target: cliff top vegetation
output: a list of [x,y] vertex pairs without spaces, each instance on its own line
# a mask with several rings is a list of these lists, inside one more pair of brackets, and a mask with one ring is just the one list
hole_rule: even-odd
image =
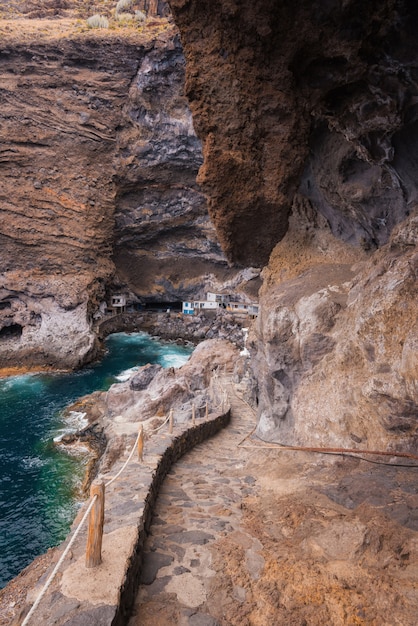
[[[5,41],[46,40],[50,39],[65,38],[86,34],[90,37],[101,38],[114,38],[123,33],[124,38],[146,38],[170,27],[171,23],[167,16],[163,15],[164,11],[157,15],[157,3],[153,3],[146,0],[133,0],[127,3],[123,10],[123,14],[117,9],[117,0],[97,0],[93,1],[69,0],[5,0],[0,9],[0,37]],[[87,20],[95,15],[100,15],[106,18],[108,22],[108,28],[93,28],[89,27]],[[145,14],[146,20],[135,19],[135,12]],[[130,14],[133,19],[128,19]]]

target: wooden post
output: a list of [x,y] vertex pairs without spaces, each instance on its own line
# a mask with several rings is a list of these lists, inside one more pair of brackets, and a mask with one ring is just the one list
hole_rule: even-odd
[[144,438],[143,424],[139,424],[139,434],[137,447],[138,449],[138,457],[139,461],[143,461]]
[[196,404],[192,403],[192,425],[195,425],[196,423],[196,410],[195,405]]
[[169,418],[169,433],[172,434],[173,432],[173,409],[170,409]]
[[97,496],[94,504],[90,512],[86,552],[86,568],[93,568],[99,565],[102,561],[101,556],[102,539],[103,535],[104,515],[105,487],[104,481],[94,481],[91,486],[90,493],[91,497]]
[[205,417],[206,421],[208,418],[208,400],[206,400],[206,404]]

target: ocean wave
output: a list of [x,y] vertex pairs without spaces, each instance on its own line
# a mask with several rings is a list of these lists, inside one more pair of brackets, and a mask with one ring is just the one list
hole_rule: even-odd
[[22,374],[5,378],[0,380],[0,390],[3,391],[12,390],[15,388],[32,386],[31,387],[37,386],[42,388],[43,382],[39,374],[33,373],[25,373],[27,374]]
[[135,366],[133,367],[128,369],[121,372],[117,375],[115,375],[115,379],[119,381],[120,382],[125,382],[136,372],[137,372],[140,366]]
[[178,368],[185,364],[188,360],[190,355],[186,354],[178,354],[172,353],[174,354],[166,354],[161,356],[161,364],[165,367],[173,367]]
[[59,443],[64,435],[73,433],[83,429],[88,426],[88,421],[86,417],[86,413],[77,411],[70,411],[66,414],[65,425],[60,429],[54,431],[53,438],[54,443]]

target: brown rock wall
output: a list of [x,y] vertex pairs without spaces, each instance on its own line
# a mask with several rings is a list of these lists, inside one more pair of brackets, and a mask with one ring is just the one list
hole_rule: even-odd
[[[391,241],[369,259],[360,262],[355,248],[336,249],[330,235],[326,250],[324,231],[317,240],[311,233],[310,243],[309,268],[294,275],[291,267],[286,277],[288,260],[286,251],[295,234],[292,228],[273,254],[261,300],[261,311],[253,341],[255,375],[258,381],[259,421],[258,432],[264,438],[273,439],[281,443],[295,443],[307,446],[354,447],[376,449],[414,450],[416,446],[416,416],[418,397],[416,385],[416,358],[417,274],[416,217],[412,217],[394,231]],[[327,259],[328,254],[335,258],[338,253],[340,263]]]
[[416,159],[416,43],[412,35],[417,12],[412,3],[393,0],[366,3],[354,0],[342,4],[322,1],[290,3],[267,0],[239,3],[230,0],[198,1],[171,0],[170,5],[180,29],[188,66],[186,88],[193,112],[196,129],[203,142],[204,163],[198,178],[210,198],[210,212],[228,258],[237,263],[264,265],[274,245],[286,234],[294,194],[299,189],[327,219],[335,236],[358,246],[373,248],[386,243],[393,227],[408,215],[416,200],[417,176],[412,164]]
[[207,290],[218,291],[225,285],[254,284],[258,271],[243,275],[229,268],[207,214],[206,201],[195,180],[202,159],[200,143],[194,132],[191,116],[183,91],[184,60],[176,29],[163,19],[138,30],[76,33],[66,20],[46,22],[43,30],[41,20],[17,20],[0,26],[5,37],[0,51],[2,92],[0,168],[2,177],[0,242],[2,246],[0,296],[0,365],[38,365],[75,367],[93,356],[96,349],[91,324],[92,315],[109,290],[126,289],[143,300],[172,301],[203,296]]
[[[89,316],[94,303],[113,271],[110,256],[112,245],[114,194],[113,167],[117,128],[121,119],[121,106],[136,68],[140,45],[114,37],[104,42],[97,37],[79,36],[72,40],[60,39],[20,43],[19,37],[6,39],[1,45],[1,165],[2,185],[0,195],[2,207],[2,224],[1,228],[2,258],[1,296],[6,308],[1,311],[1,326],[5,329],[2,344],[2,363],[7,364],[24,358],[34,362],[68,366],[78,365],[93,349],[94,337],[89,330]],[[8,333],[8,327],[21,325],[20,341]]]

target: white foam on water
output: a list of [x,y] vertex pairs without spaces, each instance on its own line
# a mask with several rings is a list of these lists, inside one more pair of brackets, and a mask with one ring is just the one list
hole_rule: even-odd
[[165,367],[173,367],[178,368],[185,364],[188,360],[190,355],[184,354],[177,354],[174,353],[170,354],[166,354],[161,357],[162,365]]
[[41,377],[36,375],[36,373],[29,373],[8,377],[0,380],[0,389],[4,390],[4,391],[18,387],[26,387],[29,385],[42,387],[43,383]]
[[53,439],[54,443],[59,443],[64,435],[73,433],[83,429],[88,426],[88,421],[86,418],[86,413],[77,411],[69,411],[66,415],[65,426],[62,428],[54,431],[54,435]]
[[130,379],[132,375],[137,372],[140,366],[135,366],[133,367],[123,371],[119,374],[115,376],[115,379],[119,381],[120,382],[125,382]]
[[66,419],[67,423],[70,428],[74,428],[76,430],[80,430],[88,426],[88,421],[86,418],[86,413],[78,411],[69,411]]
[[91,451],[87,445],[78,442],[73,444],[60,444],[60,438],[54,440],[57,444],[59,446],[59,450],[73,457],[79,458],[80,460],[84,459],[87,455],[91,454]]

